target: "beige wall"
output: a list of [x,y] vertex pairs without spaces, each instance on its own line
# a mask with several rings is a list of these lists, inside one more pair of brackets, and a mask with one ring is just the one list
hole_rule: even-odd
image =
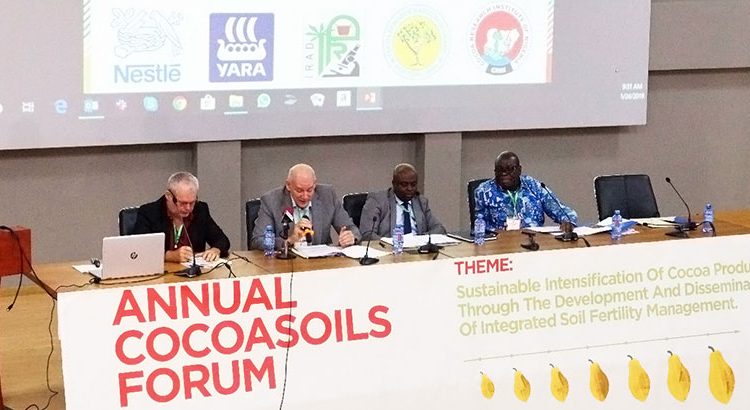
[[423,172],[423,189],[450,230],[468,225],[464,183],[471,178],[491,175],[493,156],[507,148],[520,154],[525,171],[545,181],[566,201],[578,209],[583,221],[591,221],[596,217],[591,181],[596,174],[638,172],[650,173],[662,214],[677,214],[683,209],[662,178],[670,175],[696,212],[709,199],[720,209],[749,207],[750,168],[745,163],[750,154],[750,28],[750,2],[743,0],[653,0],[648,125],[632,127],[486,132],[456,134],[335,137],[263,140],[241,142],[0,152],[0,224],[20,224],[32,227],[34,259],[38,262],[81,259],[100,255],[101,237],[117,233],[116,216],[118,208],[148,201],[160,196],[169,173],[183,168],[197,173],[204,184],[200,198],[209,202],[215,218],[224,226],[236,248],[244,247],[243,202],[281,184],[289,165],[303,160],[317,168],[319,180],[335,184],[339,193],[384,188],[389,184],[392,165],[402,161],[414,162]]

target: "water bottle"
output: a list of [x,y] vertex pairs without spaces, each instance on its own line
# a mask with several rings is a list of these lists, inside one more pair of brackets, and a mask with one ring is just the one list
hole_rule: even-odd
[[273,257],[275,253],[275,233],[273,229],[272,225],[267,225],[264,233],[263,242],[264,256],[269,257]]
[[712,233],[713,229],[712,224],[714,220],[714,211],[711,203],[706,203],[704,210],[703,219],[704,221],[702,225],[702,233]]
[[615,210],[615,212],[612,217],[611,228],[611,240],[620,240],[622,236],[622,217],[619,210]]
[[403,253],[404,241],[404,228],[402,224],[397,224],[392,231],[392,251],[394,255],[399,255]]
[[474,222],[474,244],[480,246],[485,244],[485,233],[486,227],[484,217],[480,214],[478,214]]

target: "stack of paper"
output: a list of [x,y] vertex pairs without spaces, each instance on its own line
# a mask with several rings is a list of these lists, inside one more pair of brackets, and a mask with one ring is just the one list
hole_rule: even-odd
[[303,258],[319,258],[331,256],[339,256],[342,252],[341,248],[333,246],[322,244],[324,245],[311,245],[295,247],[291,248],[292,252]]
[[[431,239],[431,243],[444,246],[455,245],[459,243],[459,241],[455,239],[442,234],[422,235],[416,235],[408,234],[404,236],[404,249],[414,249],[427,244]],[[393,242],[392,238],[386,237],[380,239],[381,241],[392,246]]]

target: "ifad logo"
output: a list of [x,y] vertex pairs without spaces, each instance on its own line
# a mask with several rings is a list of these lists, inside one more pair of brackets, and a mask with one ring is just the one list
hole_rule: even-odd
[[358,77],[360,73],[359,55],[360,51],[360,24],[354,17],[346,15],[340,15],[326,22],[318,24],[309,24],[305,36],[305,74],[306,78],[321,77]]
[[528,35],[530,31],[526,17],[517,7],[509,4],[497,4],[487,8],[480,13],[474,21],[470,35],[471,48],[476,62],[485,69],[486,73],[492,75],[503,75],[512,72],[514,68],[522,63],[526,54],[529,40]]
[[238,82],[269,81],[273,80],[273,53],[274,15],[270,13],[248,14],[222,14],[210,14],[210,23],[209,70],[210,82]]
[[448,43],[446,26],[440,15],[431,9],[423,6],[408,8],[392,18],[386,30],[386,38],[384,46],[387,60],[396,71],[408,77],[426,77],[441,66],[446,56]]

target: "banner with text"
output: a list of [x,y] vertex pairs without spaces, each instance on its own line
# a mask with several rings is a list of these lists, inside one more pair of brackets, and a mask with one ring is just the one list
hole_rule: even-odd
[[648,409],[750,409],[750,354],[746,347],[750,342],[750,235],[451,259],[233,279],[60,293],[59,322],[67,409],[133,409],[278,408],[295,409],[525,409],[588,408],[619,409],[635,405]]

